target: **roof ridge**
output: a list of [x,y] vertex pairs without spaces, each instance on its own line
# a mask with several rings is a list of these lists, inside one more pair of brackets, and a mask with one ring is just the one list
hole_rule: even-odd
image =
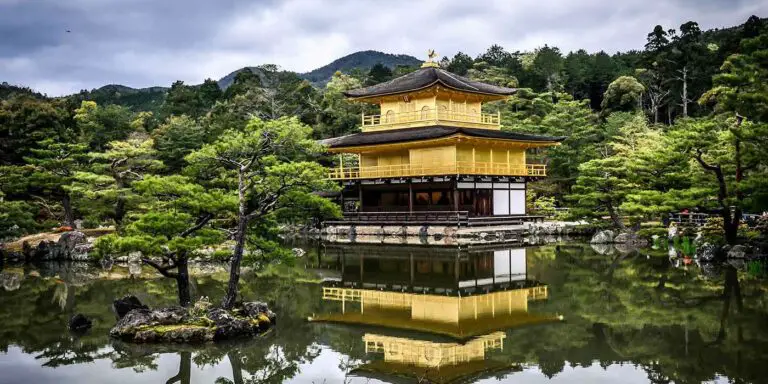
[[460,82],[475,90],[480,91],[479,88],[476,87],[463,80],[456,77],[457,75],[451,73],[441,68],[435,68],[435,69],[440,71],[440,73],[442,73],[454,79],[455,80]]

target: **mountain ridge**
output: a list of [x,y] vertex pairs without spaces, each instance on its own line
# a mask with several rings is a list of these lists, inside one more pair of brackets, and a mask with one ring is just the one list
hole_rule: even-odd
[[[390,69],[395,69],[398,65],[413,66],[421,65],[422,61],[412,56],[403,54],[394,54],[371,50],[365,50],[352,53],[339,58],[325,65],[307,72],[302,73],[290,71],[285,71],[295,73],[300,77],[311,82],[315,86],[321,87],[325,85],[337,71],[348,72],[354,69],[358,69],[366,71],[379,62]],[[238,69],[230,73],[218,80],[218,84],[222,90],[227,88],[233,82],[236,74],[246,69],[258,70],[258,67],[250,66]]]

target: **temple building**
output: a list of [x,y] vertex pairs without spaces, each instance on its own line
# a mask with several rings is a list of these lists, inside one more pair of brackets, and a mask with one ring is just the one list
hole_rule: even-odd
[[[361,132],[324,140],[331,153],[340,155],[329,177],[343,184],[341,200],[346,216],[361,217],[361,213],[379,213],[376,220],[389,222],[410,221],[426,212],[451,213],[446,217],[469,221],[474,218],[495,217],[494,225],[503,217],[523,217],[526,213],[526,182],[546,176],[546,166],[528,161],[528,151],[560,144],[564,137],[549,137],[502,130],[500,113],[483,113],[484,103],[503,100],[515,93],[516,89],[478,82],[443,70],[432,60],[434,52],[420,69],[389,81],[368,87],[346,91],[344,95],[351,101],[380,105],[379,115],[361,115]],[[441,218],[432,214],[434,221]]]

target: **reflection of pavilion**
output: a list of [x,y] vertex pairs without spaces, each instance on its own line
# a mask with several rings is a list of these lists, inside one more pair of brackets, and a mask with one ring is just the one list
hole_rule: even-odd
[[341,312],[317,315],[312,320],[378,326],[446,335],[458,339],[464,339],[494,331],[530,324],[552,321],[557,318],[550,315],[537,315],[528,313],[528,300],[547,299],[547,286],[535,285],[529,287],[499,291],[473,295],[467,297],[423,294],[337,287],[323,287],[323,300],[341,302]]
[[336,245],[328,245],[325,250],[324,263],[327,267],[337,269],[341,274],[339,286],[354,288],[367,288],[411,292],[463,295],[492,290],[519,288],[532,285],[527,279],[526,248],[473,247],[466,249],[454,247],[396,246]]
[[506,334],[502,332],[495,332],[490,334],[475,338],[463,344],[455,343],[442,343],[398,337],[385,336],[376,334],[366,334],[363,338],[366,354],[383,354],[383,360],[375,360],[360,367],[353,373],[362,376],[395,376],[416,377],[428,380],[432,382],[444,383],[462,381],[472,381],[484,374],[519,369],[518,365],[486,359],[486,353],[493,351],[502,351]]
[[[382,332],[366,333],[363,338],[367,354],[381,354],[384,358],[376,359],[355,370],[356,374],[368,376],[400,376],[425,378],[432,382],[451,382],[473,380],[488,373],[516,369],[519,365],[488,359],[489,352],[502,350],[506,336],[504,330],[521,326],[556,321],[557,316],[529,313],[529,302],[548,298],[547,286],[528,278],[526,248],[475,247],[467,249],[443,247],[328,245],[320,263],[339,271],[340,278],[324,283],[323,298],[334,310],[314,316],[310,320],[379,327]],[[427,334],[447,336],[456,340],[450,342],[430,340]],[[414,331],[422,333],[404,336],[402,331]],[[400,333],[391,336],[386,329]]]

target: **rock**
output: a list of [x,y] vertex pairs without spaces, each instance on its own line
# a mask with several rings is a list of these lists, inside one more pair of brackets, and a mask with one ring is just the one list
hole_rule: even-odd
[[727,256],[729,259],[734,258],[736,258],[741,259],[745,257],[747,253],[747,247],[746,247],[742,245],[735,245],[727,252]]
[[241,304],[241,310],[242,314],[252,318],[259,318],[259,316],[265,316],[269,320],[272,325],[276,325],[276,314],[269,309],[267,304],[262,302],[246,302]]
[[143,305],[137,297],[132,295],[128,295],[113,301],[113,309],[118,318],[121,319],[134,309],[148,309],[147,305]]
[[716,257],[718,252],[718,248],[716,245],[709,243],[705,243],[696,249],[696,254],[697,258],[703,261],[713,261]]
[[152,320],[155,324],[164,325],[170,325],[183,323],[189,320],[188,310],[180,306],[171,307],[158,309],[153,311],[151,316]]
[[134,252],[130,252],[127,256],[127,261],[130,263],[140,263],[143,255],[141,251],[136,251]]
[[113,267],[114,263],[113,259],[109,257],[105,257],[100,260],[100,264],[103,270],[107,271],[111,271]]
[[613,243],[614,239],[614,232],[610,230],[604,230],[598,232],[594,235],[590,241],[591,244],[606,244]]
[[0,272],[0,282],[2,286],[5,291],[14,291],[19,289],[24,276],[20,273]]
[[139,308],[133,309],[120,318],[114,328],[110,332],[111,335],[116,336],[125,333],[125,331],[133,331],[140,327],[152,325],[152,311],[145,307],[146,308]]
[[180,343],[204,342],[253,336],[264,331],[274,324],[275,317],[265,303],[252,302],[238,305],[235,310],[231,311],[219,308],[210,309],[206,311],[193,313],[205,313],[205,316],[195,317],[191,315],[188,309],[180,307],[171,307],[152,310],[145,308],[137,308],[130,311],[121,318],[110,332],[110,336],[127,341],[139,343],[167,342]]
[[615,249],[613,245],[612,244],[596,243],[591,243],[590,246],[596,253],[603,255],[610,255],[614,253]]
[[303,257],[306,253],[306,251],[301,248],[293,248],[292,251],[294,256],[298,258],[299,258]]
[[71,232],[66,232],[61,235],[57,243],[61,251],[67,255],[69,255],[75,250],[76,246],[88,243],[87,242],[87,238],[85,234],[81,232],[77,231],[69,231]]
[[76,314],[70,319],[69,323],[69,327],[70,331],[77,332],[84,332],[91,328],[92,324],[92,321],[82,314]]
[[141,275],[142,270],[142,266],[141,263],[137,262],[129,262],[128,264],[129,274],[133,276],[137,276]]

